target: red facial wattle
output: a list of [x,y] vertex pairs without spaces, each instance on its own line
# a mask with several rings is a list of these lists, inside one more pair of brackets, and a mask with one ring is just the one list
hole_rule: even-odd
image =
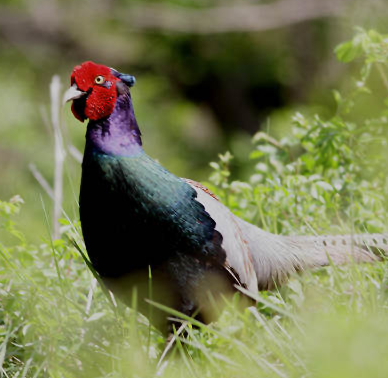
[[120,79],[114,75],[109,67],[88,61],[74,68],[71,78],[71,84],[77,86],[79,90],[88,93],[84,97],[74,100],[72,106],[72,111],[75,117],[82,122],[87,118],[94,120],[105,118],[112,114],[115,107],[118,95],[116,85]]

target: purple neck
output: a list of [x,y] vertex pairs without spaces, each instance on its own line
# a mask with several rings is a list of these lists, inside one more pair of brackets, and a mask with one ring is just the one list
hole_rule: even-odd
[[126,93],[119,96],[113,113],[107,118],[101,120],[89,122],[86,135],[87,146],[93,150],[108,155],[125,156],[131,156],[136,155],[143,151],[140,131],[137,123],[132,104],[130,93]]

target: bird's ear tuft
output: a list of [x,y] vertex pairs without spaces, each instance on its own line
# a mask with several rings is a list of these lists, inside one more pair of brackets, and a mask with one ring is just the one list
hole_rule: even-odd
[[136,78],[134,76],[127,74],[120,74],[119,78],[126,84],[130,87],[134,86],[136,82]]
[[130,87],[134,86],[136,82],[136,78],[134,76],[127,74],[121,73],[116,70],[112,68],[111,69],[112,73],[129,87]]

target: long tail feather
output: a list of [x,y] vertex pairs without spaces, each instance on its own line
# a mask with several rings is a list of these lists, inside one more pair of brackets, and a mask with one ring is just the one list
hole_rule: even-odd
[[269,289],[276,283],[283,283],[291,273],[311,268],[328,265],[332,262],[337,265],[352,262],[371,262],[380,260],[381,256],[388,253],[388,234],[367,234],[327,236],[287,236],[275,235],[264,231],[244,221],[239,221],[240,225],[244,228],[244,236],[248,241],[259,289]]
[[249,290],[254,291],[261,289],[270,289],[276,284],[284,283],[291,273],[311,268],[328,265],[332,262],[337,265],[352,262],[371,262],[379,260],[383,253],[388,255],[388,234],[368,234],[325,236],[288,236],[276,235],[265,231],[237,217],[203,186],[190,180],[189,184],[196,190],[198,195],[197,200],[203,204],[206,210],[216,222],[216,228],[223,237],[223,247],[227,255],[226,268],[234,278]]
[[380,255],[388,252],[388,235],[384,234],[356,234],[352,235],[339,235],[317,236],[289,236],[283,237],[287,242],[298,245],[297,246],[310,252],[314,259],[313,266],[324,266],[329,264],[330,260],[336,264],[342,264],[350,261],[361,262],[369,262],[379,260]]

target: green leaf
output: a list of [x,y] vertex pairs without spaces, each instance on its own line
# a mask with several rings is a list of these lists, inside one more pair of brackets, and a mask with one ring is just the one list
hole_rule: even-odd
[[316,185],[320,187],[326,191],[333,191],[334,189],[332,185],[324,181],[318,181],[317,180]]
[[337,106],[340,106],[343,101],[342,97],[339,91],[335,90],[333,90],[333,96],[337,104]]
[[265,155],[264,152],[258,150],[254,150],[256,151],[251,152],[249,158],[252,160],[258,159]]
[[371,41],[376,43],[380,43],[384,40],[384,36],[373,29],[368,31],[368,35]]
[[311,171],[315,167],[316,161],[313,156],[310,155],[310,154],[306,154],[302,156],[301,159],[304,163],[306,166],[307,170]]
[[215,162],[210,162],[209,164],[211,168],[213,168],[215,170],[219,170],[221,169],[219,164]]
[[349,41],[339,45],[335,48],[335,52],[339,60],[345,63],[351,62],[362,54],[362,45],[358,44],[353,41]]

